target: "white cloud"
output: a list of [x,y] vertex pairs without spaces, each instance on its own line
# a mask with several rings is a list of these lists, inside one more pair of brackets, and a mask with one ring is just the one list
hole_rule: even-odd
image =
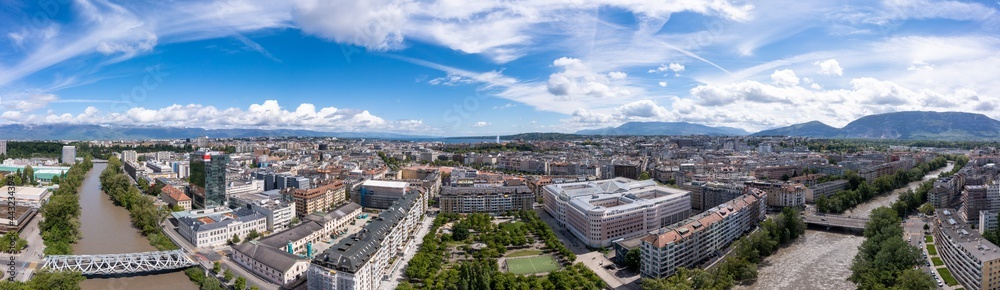
[[670,70],[671,70],[675,72],[681,72],[685,70],[685,68],[683,65],[676,63],[670,63],[669,66]]
[[550,75],[547,86],[547,91],[551,94],[566,100],[586,97],[601,98],[607,98],[628,96],[632,93],[626,88],[609,85],[612,80],[621,80],[625,78],[625,73],[621,72],[612,72],[607,75],[593,72],[580,60],[575,58],[562,57],[553,61],[553,66],[562,69],[562,71]]
[[493,109],[496,110],[503,110],[513,108],[518,106],[512,103],[506,103],[506,104],[499,106],[494,106]]
[[815,83],[813,83],[810,85],[810,89],[811,88],[815,90],[821,90],[822,88],[819,84]]
[[659,81],[661,82],[658,82],[658,85],[661,87],[665,87],[667,86],[667,82],[663,81]]
[[795,86],[799,84],[799,79],[792,70],[788,69],[783,70],[776,70],[771,76],[772,81],[775,85],[788,87],[789,86]]
[[[662,64],[658,67],[655,69],[651,69],[646,72],[651,73],[661,73],[666,72],[673,71],[675,75],[677,75],[681,72],[685,70],[685,66],[681,64],[677,63],[671,63],[669,64]],[[667,75],[669,74],[665,74],[665,76]]]
[[483,121],[480,121],[473,124],[472,127],[478,128],[485,127],[491,125],[491,123]]
[[629,103],[617,108],[619,119],[630,119],[635,117],[644,118],[649,118],[658,119],[666,117],[670,115],[669,111],[650,100],[642,100],[630,103]]
[[624,80],[627,76],[626,72],[617,71],[608,73],[609,80]]
[[843,76],[843,69],[839,63],[836,59],[828,59],[830,60],[819,61],[814,64],[820,67],[819,73],[823,75],[834,76]]
[[440,77],[432,79],[427,83],[434,85],[441,85],[454,86],[462,84],[468,84],[474,81],[472,79],[458,74],[452,74],[450,73],[444,77]]

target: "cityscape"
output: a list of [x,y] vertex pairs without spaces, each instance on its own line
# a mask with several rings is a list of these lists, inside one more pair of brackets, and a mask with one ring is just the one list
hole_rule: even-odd
[[1000,2],[964,0],[849,1],[844,2],[765,0],[600,1],[220,0],[208,1],[0,0],[0,179],[7,194],[7,215],[0,218],[0,258],[6,260],[0,289],[421,290],[605,289],[626,290],[701,289],[1000,289],[1000,89]]

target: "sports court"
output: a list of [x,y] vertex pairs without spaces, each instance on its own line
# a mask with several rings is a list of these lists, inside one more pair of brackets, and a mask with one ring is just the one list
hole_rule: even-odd
[[519,275],[551,272],[560,269],[560,267],[554,258],[548,254],[544,256],[539,256],[524,258],[507,259],[506,262],[508,272]]

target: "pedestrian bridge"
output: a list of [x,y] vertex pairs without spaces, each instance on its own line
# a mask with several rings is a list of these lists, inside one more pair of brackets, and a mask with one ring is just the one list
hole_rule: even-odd
[[73,271],[80,272],[86,276],[104,276],[141,274],[186,268],[198,264],[183,250],[117,254],[87,255],[60,255],[46,256],[42,268],[58,271]]

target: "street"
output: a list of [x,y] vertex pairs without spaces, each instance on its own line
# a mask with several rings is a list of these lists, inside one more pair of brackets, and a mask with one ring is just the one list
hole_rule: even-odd
[[[174,229],[169,221],[164,221],[161,225],[164,233],[168,235],[171,239],[183,249],[189,253],[199,253],[191,256],[205,269],[212,269],[214,261],[207,257],[212,256],[219,257],[217,260],[226,268],[230,269],[235,275],[246,278],[248,286],[255,285],[264,290],[277,290],[279,286],[265,280],[248,271],[227,257],[218,255],[211,255],[216,250],[204,249],[196,249],[193,245],[189,243],[178,233]],[[229,246],[223,248],[228,250]]]
[[398,286],[398,284],[404,280],[403,275],[406,266],[416,253],[422,243],[424,236],[428,233],[430,225],[433,223],[434,218],[430,216],[425,216],[416,234],[410,242],[406,250],[402,259],[398,261],[397,265],[388,281],[383,282],[380,286],[379,289],[387,290],[394,289]]

